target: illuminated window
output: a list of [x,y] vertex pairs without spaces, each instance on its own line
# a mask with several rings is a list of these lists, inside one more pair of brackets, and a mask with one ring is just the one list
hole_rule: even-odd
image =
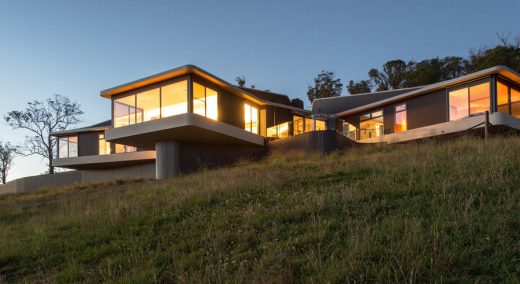
[[399,132],[406,131],[407,129],[407,117],[406,104],[400,104],[395,107],[395,132]]
[[153,89],[143,92],[137,94],[137,105],[136,109],[138,110],[137,123],[158,119],[161,117],[160,108],[160,88]]
[[289,122],[287,122],[267,128],[267,137],[269,138],[280,139],[289,137]]
[[306,118],[304,119],[305,121],[305,132],[307,132],[314,131],[315,127],[314,122],[314,120],[310,118]]
[[322,120],[315,120],[315,130],[318,131],[322,131],[326,130],[326,122]]
[[509,87],[501,82],[497,82],[497,108],[499,112],[502,112],[509,113]]
[[303,134],[305,131],[305,126],[304,119],[303,117],[294,115],[293,118],[293,132],[295,136],[298,135]]
[[450,121],[451,121],[467,117],[471,115],[482,113],[489,110],[490,106],[490,82],[485,82],[468,86],[455,90],[449,91],[449,103]]
[[105,140],[105,135],[103,134],[99,134],[99,155],[106,155],[111,154],[111,150],[110,143]]
[[490,105],[490,82],[485,82],[487,83],[482,83],[474,86],[470,86],[469,91],[470,111],[470,115],[481,113],[486,112],[484,111],[489,111]]
[[114,100],[114,108],[113,115],[114,127],[118,127],[130,125],[136,123],[136,114],[135,99],[135,95],[131,95],[120,98]]
[[203,85],[193,82],[193,112],[200,115],[216,120],[218,119],[218,94],[215,90],[208,88]]
[[342,125],[342,129],[343,135],[344,135],[348,138],[355,140],[357,139],[357,130],[356,126],[350,123],[344,121]]
[[187,81],[186,80],[171,84],[161,87],[161,97],[162,113],[162,117],[167,117],[180,114],[186,113],[188,112],[187,87]]
[[383,114],[382,110],[361,115],[360,118],[359,139],[365,139],[383,136],[384,134],[384,125]]
[[78,137],[76,136],[71,136],[69,137],[62,137],[58,138],[58,158],[64,158],[77,157],[78,155]]
[[515,117],[520,118],[520,90],[514,88],[510,88],[511,100],[511,115]]
[[253,133],[258,134],[258,109],[248,104],[244,104],[244,119],[245,127],[244,125],[245,130]]
[[467,87],[460,89],[449,92],[450,121],[451,121],[466,117],[467,117],[469,112],[468,105],[468,88]]
[[136,152],[137,150],[137,148],[133,146],[129,146],[120,144],[115,144],[115,153],[125,153]]

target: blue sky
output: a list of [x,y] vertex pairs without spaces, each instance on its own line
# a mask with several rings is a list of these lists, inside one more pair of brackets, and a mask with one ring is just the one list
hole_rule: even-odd
[[[98,96],[100,90],[186,64],[194,64],[230,82],[238,75],[247,77],[247,84],[301,98],[306,101],[306,87],[322,69],[333,70],[342,81],[365,79],[370,68],[379,67],[385,62],[392,59],[418,60],[440,56],[466,56],[469,49],[494,45],[498,42],[496,34],[511,32],[513,36],[520,35],[518,17],[520,1],[418,1],[357,1],[274,1],[268,0],[254,1],[38,1],[0,0],[0,115],[4,116],[8,111],[23,108],[28,101],[46,98],[55,93],[69,96],[81,104],[85,112],[82,125],[91,124],[110,118],[110,102]],[[42,173],[45,169],[43,161],[36,157],[18,158],[9,179]],[[0,126],[1,140],[21,143],[27,133],[22,130],[12,131],[1,119]]]

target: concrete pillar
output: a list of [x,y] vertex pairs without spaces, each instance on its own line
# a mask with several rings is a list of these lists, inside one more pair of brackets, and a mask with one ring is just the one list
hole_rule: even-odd
[[174,176],[179,173],[180,169],[180,143],[177,141],[161,141],[156,143],[156,179],[162,179]]

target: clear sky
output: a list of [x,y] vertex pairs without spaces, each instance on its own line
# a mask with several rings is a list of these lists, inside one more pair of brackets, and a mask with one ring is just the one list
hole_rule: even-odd
[[[2,117],[9,111],[23,108],[28,101],[44,99],[56,93],[68,96],[80,103],[84,112],[82,125],[92,124],[110,118],[110,102],[98,95],[101,90],[186,64],[194,64],[232,83],[236,76],[243,75],[247,78],[247,84],[301,98],[309,105],[306,98],[306,88],[322,69],[333,70],[342,81],[365,79],[370,68],[379,67],[388,60],[400,58],[406,60],[448,56],[466,56],[470,48],[493,46],[498,42],[496,34],[511,32],[513,36],[520,35],[520,0],[485,1],[479,0],[464,1],[446,0],[424,1],[420,0],[326,1],[241,0],[231,1],[129,1],[88,0],[80,1],[47,1],[0,0],[0,113]],[[10,179],[45,172],[44,162],[35,156],[16,159]],[[11,130],[2,118],[0,122],[0,140],[21,143],[27,133],[22,130]]]

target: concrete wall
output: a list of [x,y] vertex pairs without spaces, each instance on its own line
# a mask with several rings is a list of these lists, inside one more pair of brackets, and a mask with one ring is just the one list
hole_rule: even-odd
[[88,183],[104,181],[111,181],[119,179],[155,178],[155,162],[146,164],[134,166],[115,169],[95,170],[87,170],[63,172],[51,175],[43,175],[27,177],[11,181],[4,185],[0,185],[0,195],[11,194],[27,193],[54,187],[59,187],[82,183]]
[[296,136],[288,138],[269,142],[267,146],[269,152],[277,152],[284,153],[290,151],[299,150],[311,153],[328,153],[334,150],[357,146],[359,144],[332,130],[325,131],[317,131],[309,132]]

